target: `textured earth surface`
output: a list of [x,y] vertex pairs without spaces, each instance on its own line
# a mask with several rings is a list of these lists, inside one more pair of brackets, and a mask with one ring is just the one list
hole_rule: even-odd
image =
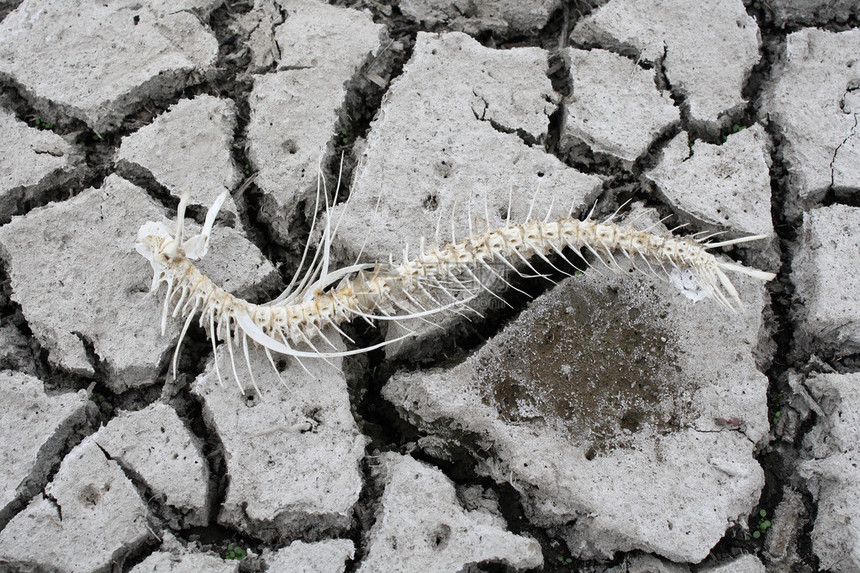
[[[436,0],[153,0],[14,0],[0,2],[0,381],[0,571],[120,572],[263,571],[506,571],[667,572],[860,572],[860,186],[860,14],[856,2],[824,0],[557,0],[440,2]],[[349,323],[319,330],[304,349],[321,354],[390,344],[344,357],[294,359],[208,340],[204,326],[192,321],[178,351],[182,320],[163,313],[164,288],[151,294],[152,266],[134,250],[139,227],[149,220],[174,226],[180,197],[187,193],[186,236],[197,233],[212,201],[229,191],[200,270],[228,291],[257,303],[273,299],[305,271],[328,227],[332,268],[400,258],[491,226],[564,216],[619,220],[656,233],[715,235],[713,241],[760,234],[758,241],[713,249],[718,258],[777,273],[772,282],[732,276],[745,307],[729,313],[677,268],[654,273],[620,253],[609,271],[594,252],[567,252],[532,261],[528,278],[501,264],[480,277],[486,286],[457,311],[420,320]]]

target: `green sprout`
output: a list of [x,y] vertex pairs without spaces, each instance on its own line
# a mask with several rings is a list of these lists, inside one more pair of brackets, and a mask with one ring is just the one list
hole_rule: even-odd
[[[733,125],[731,130],[731,134],[735,134],[745,129],[745,126],[741,126],[741,125],[736,124],[734,125]],[[720,141],[720,145],[726,143],[728,135],[723,135]]]
[[557,558],[557,560],[562,564],[569,565],[573,562],[572,558],[568,557],[566,558],[561,555],[560,554]]
[[360,135],[362,130],[362,126],[359,119],[347,116],[344,122],[343,121],[336,135],[337,139],[342,146],[348,146],[353,144]]
[[34,127],[39,130],[50,130],[54,128],[54,124],[48,122],[43,119],[36,117],[33,122]]
[[97,404],[105,400],[105,396],[98,393],[93,393],[91,397],[92,401]]
[[224,555],[225,559],[232,560],[241,560],[247,557],[247,551],[241,547],[232,543],[229,543],[226,550]]
[[781,407],[784,402],[784,398],[782,393],[779,393],[776,397],[774,407],[779,408],[774,412],[772,420],[772,425],[775,426],[777,425],[781,417],[782,412],[781,411]]
[[752,533],[752,538],[758,539],[771,527],[772,523],[771,521],[767,519],[767,512],[764,508],[759,511],[760,520],[755,530]]

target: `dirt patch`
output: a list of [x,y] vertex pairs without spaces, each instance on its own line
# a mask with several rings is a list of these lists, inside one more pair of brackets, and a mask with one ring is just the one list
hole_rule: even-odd
[[628,444],[635,433],[646,432],[666,433],[677,429],[688,408],[685,396],[690,391],[677,363],[678,341],[665,320],[667,315],[656,297],[645,304],[636,301],[629,287],[611,288],[579,284],[584,281],[573,280],[555,290],[545,305],[534,306],[523,313],[518,325],[505,331],[480,353],[479,378],[484,402],[496,408],[501,418],[510,423],[543,423],[567,433],[575,444],[588,445],[592,456],[604,450]]

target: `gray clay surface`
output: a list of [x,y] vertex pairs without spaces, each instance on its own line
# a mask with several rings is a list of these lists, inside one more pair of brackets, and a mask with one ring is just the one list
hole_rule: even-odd
[[[764,482],[762,471],[752,455],[756,443],[766,434],[766,379],[756,368],[754,355],[761,331],[762,289],[757,285],[740,285],[751,307],[730,326],[715,319],[720,310],[692,302],[670,285],[644,276],[590,275],[565,280],[552,293],[534,302],[521,316],[464,363],[450,370],[395,374],[384,390],[384,396],[423,430],[452,440],[463,432],[476,437],[476,450],[489,450],[481,471],[522,491],[531,519],[562,530],[572,554],[587,558],[611,558],[616,550],[644,549],[677,561],[700,562],[723,534],[727,523],[747,513],[756,501]],[[719,422],[728,413],[742,421],[735,430],[722,431]],[[557,325],[548,332],[542,325]]]
[[[219,3],[214,0],[185,0],[142,4],[125,0],[95,4],[80,0],[25,0],[0,25],[0,73],[20,86],[23,94],[50,119],[79,119],[97,132],[114,129],[122,118],[148,98],[171,94],[193,81],[192,75],[207,72],[214,65],[218,47],[216,39],[201,21]],[[110,46],[109,55],[93,46]]]
[[674,137],[664,149],[659,164],[645,175],[655,183],[671,205],[704,223],[742,235],[774,235],[771,219],[770,158],[768,151],[768,138],[762,126],[757,125],[726,136],[726,141],[719,146],[698,140],[690,146],[688,133],[682,132]]
[[152,491],[152,498],[166,505],[173,516],[171,526],[178,529],[205,525],[208,521],[209,491],[207,462],[203,456],[199,442],[185,427],[173,408],[163,404],[154,404],[140,411],[119,413],[110,423],[94,434],[93,439],[108,456],[122,465],[126,470],[134,473]]
[[86,394],[82,391],[54,396],[46,396],[41,381],[27,374],[7,370],[0,372],[0,388],[10,393],[8,399],[4,400],[0,412],[0,443],[5,444],[0,456],[3,488],[0,500],[0,523],[5,522],[14,514],[15,506],[45,485],[43,477],[51,466],[56,462],[65,442],[76,429],[86,422]]
[[[0,389],[0,572],[163,573],[335,572],[726,573],[860,571],[858,441],[860,437],[860,135],[860,11],[853,0],[616,0],[566,1],[315,0],[0,0]],[[528,241],[558,246],[552,230],[533,223],[563,217],[632,224],[653,234],[685,236],[687,253],[704,244],[722,264],[744,307],[726,309],[677,261],[643,261],[631,244],[607,254],[611,231],[582,253],[559,247],[544,259],[492,261],[474,277],[454,275],[399,311],[464,303],[444,313],[404,319],[331,323],[314,296],[356,275],[336,272],[353,264],[396,262],[508,224],[528,230]],[[210,205],[225,190],[228,196],[213,223],[209,252],[194,264],[213,284],[247,301],[251,320],[294,279],[328,277],[290,301],[289,321],[309,324],[281,340],[304,354],[300,359],[266,352],[248,339],[212,340],[208,320],[191,320],[177,352],[183,319],[164,310],[165,285],[152,294],[153,268],[134,248],[140,227],[149,220],[175,229],[179,197],[188,192],[184,238],[199,234]],[[777,274],[771,283],[743,273],[736,264]]]
[[658,90],[655,84],[655,70],[643,70],[632,60],[605,50],[578,50],[570,48],[564,54],[569,63],[573,89],[566,102],[567,110],[563,144],[568,146],[582,141],[596,152],[608,154],[631,164],[646,151],[657,137],[679,121],[679,112],[666,91]]
[[804,215],[798,250],[793,267],[793,277],[796,287],[797,303],[794,307],[798,321],[798,340],[809,351],[828,350],[843,356],[860,351],[860,302],[853,293],[860,292],[860,280],[855,270],[860,262],[860,208],[840,205],[812,209]]
[[32,128],[7,111],[0,109],[0,145],[4,146],[0,152],[0,221],[8,222],[11,216],[22,212],[23,202],[42,196],[49,189],[67,184],[80,172],[82,158],[77,149],[64,139],[55,133]]
[[771,0],[768,5],[778,25],[793,24],[804,24],[808,25],[821,24],[829,22],[844,22],[852,16],[856,18],[860,13],[860,6],[852,0]]
[[811,377],[805,382],[812,396],[822,408],[824,416],[808,436],[809,459],[801,465],[800,472],[810,480],[810,487],[819,504],[819,511],[812,536],[814,549],[821,561],[822,567],[838,572],[854,571],[860,568],[860,532],[857,499],[860,494],[860,471],[858,467],[858,440],[860,436],[860,420],[857,413],[860,409],[860,375],[856,374],[830,374]]
[[[119,172],[133,176],[140,174],[152,176],[178,198],[187,191],[190,196],[189,204],[207,207],[225,190],[232,190],[241,178],[231,154],[231,145],[236,127],[235,105],[232,101],[217,98],[203,94],[192,99],[181,100],[147,126],[122,140],[116,160]],[[236,209],[232,197],[227,197],[223,211],[235,213]]]
[[719,124],[725,126],[727,117],[741,109],[745,103],[741,93],[745,81],[759,59],[759,31],[754,19],[746,13],[741,0],[722,0],[690,4],[680,0],[611,0],[577,23],[571,39],[575,43],[624,53],[638,61],[651,62],[664,68],[667,81],[673,90],[683,97],[691,122],[707,129]]
[[761,114],[771,122],[786,142],[782,150],[784,160],[790,168],[788,183],[790,189],[802,202],[809,204],[821,200],[830,189],[842,194],[852,195],[860,185],[860,133],[857,129],[860,112],[860,83],[855,66],[857,52],[860,47],[860,30],[856,29],[838,33],[810,28],[791,33],[786,39],[785,49],[773,71],[772,78],[763,95]]
[[[249,387],[244,396],[237,391],[228,352],[222,348],[218,358],[218,367],[224,378],[224,387],[219,383],[213,362],[194,384],[192,392],[204,402],[203,416],[210,428],[218,434],[223,444],[230,484],[217,520],[267,539],[277,539],[306,532],[318,535],[346,532],[353,522],[352,509],[357,502],[362,485],[359,464],[364,456],[365,437],[359,433],[350,411],[346,382],[340,369],[321,361],[307,363],[310,374],[292,360],[279,379],[261,350],[254,350],[250,355],[258,384],[266,390],[262,397]],[[239,371],[243,385],[248,383],[246,365],[240,357]]]
[[706,573],[765,573],[766,569],[764,565],[756,556],[748,554],[733,560],[711,565],[700,570]]
[[120,560],[153,539],[147,508],[134,486],[116,462],[109,459],[92,439],[87,439],[66,456],[53,480],[45,487],[44,494],[38,494],[21,513],[17,514],[0,533],[0,562],[14,567],[79,572],[107,569],[114,560]]
[[[456,228],[467,234],[469,212],[484,226],[486,202],[490,224],[496,226],[505,220],[510,203],[512,220],[524,219],[531,206],[535,215],[543,218],[554,204],[557,213],[565,212],[572,206],[580,208],[593,199],[600,186],[600,178],[583,174],[529,144],[510,131],[521,131],[537,141],[545,138],[558,99],[546,75],[548,53],[536,48],[516,49],[505,53],[485,48],[463,33],[455,33],[439,36],[419,32],[413,57],[388,93],[369,137],[355,177],[348,206],[335,208],[333,219],[347,212],[337,234],[343,260],[352,260],[362,252],[367,260],[387,259],[390,252],[399,260],[407,244],[417,253],[419,237],[425,237],[429,247],[441,225],[440,238],[449,241],[452,217]],[[440,93],[429,97],[425,86],[438,84]],[[402,164],[409,168],[393,168]]]
[[288,546],[270,553],[264,553],[263,557],[270,571],[304,571],[308,573],[343,573],[346,568],[346,561],[354,557],[355,549],[353,542],[347,539],[330,539],[313,543],[306,543],[299,540],[293,542]]
[[[0,240],[14,288],[13,298],[19,303],[35,335],[49,352],[49,360],[67,370],[83,375],[93,375],[95,367],[87,349],[90,345],[101,366],[111,373],[107,384],[118,391],[152,382],[179,332],[180,325],[170,324],[171,337],[163,337],[146,326],[160,323],[160,306],[149,292],[151,274],[148,263],[133,250],[138,226],[148,220],[166,220],[164,209],[147,196],[143,190],[113,174],[98,188],[89,189],[69,201],[51,204],[22,216],[0,229]],[[274,268],[255,248],[234,229],[216,228],[213,239],[213,255],[206,263],[214,280],[220,275],[223,287],[239,294],[252,292],[254,287],[273,279]]]
[[216,556],[204,554],[187,554],[178,556],[171,553],[161,552],[156,552],[147,557],[144,561],[134,567],[130,572],[135,573],[196,573],[202,571],[214,573],[236,573],[239,567],[238,563],[227,561]]
[[553,12],[561,8],[560,0],[535,0],[519,1],[503,0],[492,2],[475,2],[468,4],[435,0],[404,0],[399,6],[405,16],[430,29],[442,25],[453,30],[474,34],[489,31],[500,33],[511,32],[534,32],[546,25]]
[[262,215],[282,238],[290,237],[289,226],[298,203],[316,192],[320,169],[328,155],[328,145],[341,122],[348,84],[367,61],[383,47],[384,27],[375,24],[366,13],[338,8],[313,0],[291,0],[278,3],[288,16],[274,30],[273,40],[280,51],[272,72],[254,76],[252,91],[248,98],[251,116],[247,126],[248,156],[258,170],[256,184],[264,194]]
[[359,570],[363,573],[389,571],[398,569],[437,572],[462,570],[468,564],[488,561],[502,563],[516,570],[540,567],[543,561],[537,541],[506,532],[504,520],[500,516],[482,509],[466,510],[461,507],[457,499],[454,486],[438,469],[427,466],[407,456],[388,453],[380,457],[378,476],[384,487],[375,525],[369,532],[369,548],[367,557]]

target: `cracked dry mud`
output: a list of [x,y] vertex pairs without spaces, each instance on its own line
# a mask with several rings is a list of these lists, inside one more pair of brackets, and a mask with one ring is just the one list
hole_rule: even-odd
[[[0,571],[132,571],[516,571],[661,572],[860,571],[860,416],[860,136],[860,21],[856,3],[827,1],[539,0],[516,2],[237,0],[130,1],[22,0],[0,3],[0,255],[3,273],[0,382],[7,395],[0,410]],[[660,281],[622,258],[615,274],[587,254],[564,253],[584,274],[559,257],[534,263],[549,280],[521,278],[501,267],[506,279],[468,303],[471,310],[426,322],[371,326],[359,321],[326,336],[340,349],[407,337],[376,352],[332,361],[275,358],[276,375],[263,351],[250,349],[260,394],[240,363],[236,381],[223,344],[216,361],[203,329],[193,325],[178,356],[176,379],[169,367],[181,326],[169,317],[162,337],[160,295],[148,295],[152,272],[132,243],[145,220],[174,221],[179,194],[191,192],[186,224],[195,233],[209,204],[224,189],[231,190],[201,269],[219,285],[254,302],[273,299],[297,272],[305,243],[319,241],[319,223],[340,220],[331,255],[338,266],[399,256],[440,232],[442,240],[529,216],[612,214],[657,231],[764,235],[766,239],[718,252],[721,257],[778,273],[772,284],[736,279],[745,308],[735,316],[701,295],[681,272]],[[332,199],[340,177],[339,199],[328,214],[313,201],[320,181]]]

